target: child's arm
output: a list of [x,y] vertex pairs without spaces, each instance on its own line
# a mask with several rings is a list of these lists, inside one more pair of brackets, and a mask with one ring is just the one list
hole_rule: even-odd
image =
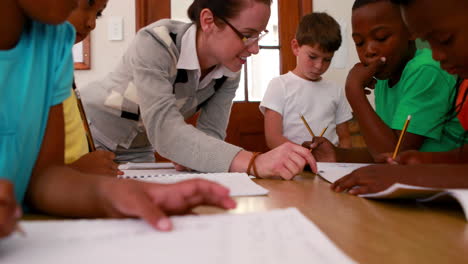
[[282,115],[273,110],[269,109],[270,108],[265,108],[264,120],[264,124],[265,134],[267,146],[271,149],[275,148],[286,142],[291,142],[287,138],[283,136],[283,119]]
[[[383,62],[379,61],[367,66],[361,63],[356,64],[348,75],[346,83],[346,95],[360,126],[361,132],[364,138],[370,153],[375,157],[382,153],[393,152],[397,143],[400,131],[396,131],[387,126],[381,118],[377,114],[367,99],[365,88],[368,87],[374,88],[375,82],[372,77]],[[419,149],[426,138],[416,134],[406,133],[405,138],[401,146],[401,150]]]
[[14,231],[16,223],[20,216],[21,211],[18,205],[15,200],[13,186],[9,181],[5,180],[0,180],[0,238],[6,237]]
[[429,164],[420,164],[418,165],[374,165],[361,168],[354,171],[350,174],[340,179],[330,186],[335,192],[341,192],[347,190],[351,194],[355,195],[367,193],[375,193],[386,189],[396,182],[400,183],[419,186],[443,188],[468,188],[468,164],[459,165],[439,164],[441,165]]
[[338,136],[339,140],[339,147],[342,148],[348,149],[352,147],[351,135],[349,129],[349,123],[348,121],[340,124],[337,124],[336,128],[336,132]]
[[84,155],[74,162],[69,165],[71,167],[84,173],[96,174],[103,175],[112,176],[121,175],[124,173],[118,169],[118,164],[114,162],[115,154],[111,152],[102,150],[96,150],[96,151],[88,153]]
[[[421,152],[412,150],[403,152],[398,155],[394,161],[399,164],[407,165],[408,164],[417,164],[440,163],[451,164],[468,163],[468,144],[461,147],[450,151],[444,152]],[[389,162],[391,163],[394,162],[390,158]]]
[[26,201],[34,208],[53,215],[80,217],[139,217],[144,219],[155,228],[166,231],[172,229],[171,224],[166,215],[185,213],[195,206],[204,204],[217,206],[226,209],[235,207],[235,202],[229,197],[227,189],[217,184],[203,180],[194,180],[165,185],[140,182],[132,180],[120,180],[116,178],[104,177],[81,173],[64,165],[63,159],[64,155],[64,125],[62,105],[58,105],[51,108],[46,131],[39,156],[37,161],[27,190]]

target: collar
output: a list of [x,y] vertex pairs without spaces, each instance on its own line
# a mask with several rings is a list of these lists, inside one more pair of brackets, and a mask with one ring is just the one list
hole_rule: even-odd
[[[197,71],[200,76],[201,72],[200,66],[197,54],[196,43],[196,38],[197,28],[194,23],[186,32],[182,38],[181,51],[179,59],[177,65],[177,69],[193,70]],[[217,65],[210,73],[209,75],[211,79],[218,79],[224,76],[232,78],[237,76],[237,73],[231,71],[222,65]]]

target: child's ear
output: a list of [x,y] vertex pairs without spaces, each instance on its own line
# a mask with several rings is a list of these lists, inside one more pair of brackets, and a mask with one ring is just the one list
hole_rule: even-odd
[[298,56],[299,52],[300,45],[299,44],[297,40],[297,39],[294,38],[291,42],[291,47],[293,52],[295,56]]
[[214,15],[210,9],[206,8],[200,12],[200,26],[202,31],[207,32],[212,31],[216,25]]

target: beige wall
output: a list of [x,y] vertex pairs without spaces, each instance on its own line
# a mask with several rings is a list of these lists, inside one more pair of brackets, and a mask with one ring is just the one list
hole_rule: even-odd
[[353,41],[351,37],[351,8],[354,1],[350,0],[313,0],[313,5],[314,11],[326,12],[332,16],[341,24],[346,24],[347,28],[347,32],[346,36],[343,36],[344,42],[343,42],[347,47],[347,56],[346,60],[345,68],[339,69],[331,67],[325,75],[326,78],[329,78],[343,85],[345,83],[347,74],[354,65],[358,60]]
[[[78,87],[82,87],[88,83],[103,77],[116,66],[122,55],[135,35],[135,0],[110,0],[107,7],[104,12],[102,17],[98,19],[96,28],[91,34],[91,70],[75,71],[75,76]],[[108,21],[111,16],[119,16],[123,17],[123,28],[124,37],[122,41],[112,41],[108,40],[107,27],[108,29]]]

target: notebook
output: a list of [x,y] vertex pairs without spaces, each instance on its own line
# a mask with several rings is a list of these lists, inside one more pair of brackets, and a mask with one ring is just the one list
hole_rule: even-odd
[[353,171],[359,168],[371,165],[373,164],[363,163],[343,163],[321,162],[317,162],[317,168],[319,177],[320,176],[326,180],[331,183],[333,183],[339,179],[349,174]]
[[134,219],[108,220],[21,221],[20,223],[27,234],[25,238],[16,233],[0,242],[0,258],[2,263],[29,264],[44,264],[65,263],[69,264],[98,263],[127,264],[131,263],[146,264],[162,263],[181,264],[193,263],[214,264],[232,264],[236,263],[251,264],[267,263],[272,264],[292,263],[297,264],[322,263],[356,263],[330,241],[330,240],[319,228],[306,218],[295,208],[283,209],[242,215],[234,214],[171,217],[175,230],[167,233],[156,231],[143,221]]
[[174,183],[190,179],[200,178],[216,182],[228,188],[231,196],[245,196],[264,195],[268,194],[268,190],[253,182],[246,173],[189,173],[185,172],[177,174],[172,172],[168,174],[160,170],[123,170],[124,175],[119,176],[119,178],[129,178],[143,181],[161,183]]
[[380,192],[369,194],[363,194],[359,196],[374,199],[416,199],[421,202],[426,202],[444,199],[451,198],[459,202],[461,206],[468,221],[468,189],[452,189],[430,188],[403,184],[399,183],[395,183],[387,189]]

